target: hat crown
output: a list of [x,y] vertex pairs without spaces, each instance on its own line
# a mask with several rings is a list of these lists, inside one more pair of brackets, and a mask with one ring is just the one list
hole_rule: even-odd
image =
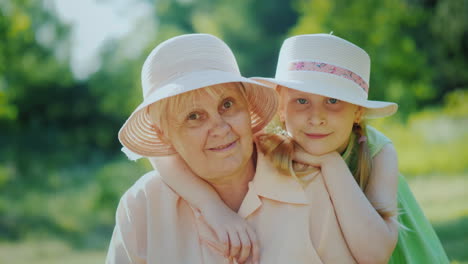
[[[132,152],[142,156],[162,156],[174,154],[175,150],[172,145],[161,139],[159,134],[155,128],[159,125],[154,123],[148,110],[149,106],[160,100],[206,87],[228,83],[241,83],[244,90],[250,116],[252,133],[256,133],[262,130],[273,117],[277,110],[278,100],[276,92],[272,88],[241,76],[235,57],[229,47],[219,38],[206,34],[188,34],[172,38],[163,42],[153,49],[145,61],[141,73],[144,100],[133,112],[119,131],[119,141],[128,149],[127,153]],[[136,155],[131,155],[134,159]]]
[[290,78],[288,73],[291,62],[311,62],[324,63],[339,67],[350,71],[359,76],[368,84],[370,73],[370,56],[362,49],[350,42],[335,36],[328,34],[309,34],[307,35],[300,35],[289,38],[285,40],[281,48],[276,73],[276,79],[281,79],[286,80]]
[[216,37],[208,34],[186,34],[166,40],[154,48],[143,64],[141,75],[143,94],[145,98],[154,91],[175,79],[188,73],[210,70],[215,70],[234,73],[241,75],[234,55],[230,49],[223,41]]

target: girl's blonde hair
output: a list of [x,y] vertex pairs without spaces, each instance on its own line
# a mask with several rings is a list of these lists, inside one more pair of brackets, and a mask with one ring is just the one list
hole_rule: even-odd
[[[295,147],[298,147],[296,142],[288,135],[274,134],[265,134],[258,136],[257,140],[260,150],[271,160],[273,164],[279,171],[285,175],[291,175],[292,170],[299,176],[306,174],[309,170],[302,170],[299,172],[294,170],[295,167],[292,159]],[[357,157],[355,170],[352,173],[357,183],[363,192],[366,190],[372,170],[372,158],[369,146],[367,140],[366,123],[363,121],[353,125],[352,133],[346,151],[347,155],[352,155],[353,151],[357,151]],[[379,214],[384,218],[388,218],[397,214],[395,211],[375,205],[373,206]],[[277,91],[281,94],[283,87],[278,86]],[[281,130],[285,130],[284,123],[281,122]],[[343,157],[345,160],[352,157]]]
[[[347,153],[351,154],[356,146],[358,147],[357,152],[357,161],[356,168],[354,172],[352,172],[355,179],[358,184],[363,191],[365,191],[368,184],[372,168],[372,159],[369,146],[367,141],[367,137],[366,126],[365,121],[360,123],[355,123],[353,126],[352,133],[354,133],[356,137],[352,137],[348,144],[348,148],[350,148]],[[345,159],[348,157],[344,157]]]
[[[278,134],[262,134],[257,137],[257,144],[261,152],[269,158],[274,166],[284,175],[291,175],[293,170],[297,176],[301,176],[313,171],[313,168],[299,171],[295,170],[294,161],[292,160],[294,151],[297,146],[297,144],[290,136]],[[352,173],[357,183],[363,192],[365,192],[367,186],[371,175],[372,165],[372,159],[367,140],[359,140],[367,136],[366,134],[365,123],[355,124],[352,132],[356,135],[351,137],[347,149],[347,153],[352,153],[357,148],[357,164],[355,171]],[[374,204],[373,206],[383,219],[386,219],[398,214],[393,210]]]

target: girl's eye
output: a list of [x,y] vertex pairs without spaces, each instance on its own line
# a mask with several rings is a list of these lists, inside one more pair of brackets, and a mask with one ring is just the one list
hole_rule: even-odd
[[200,118],[200,114],[195,112],[193,112],[191,113],[187,116],[188,121],[189,120],[198,120]]
[[224,101],[222,105],[224,109],[228,109],[232,107],[233,103],[234,104],[232,100],[227,100],[225,101]]
[[332,104],[336,104],[340,101],[338,99],[332,98],[328,98],[327,101],[327,103]]
[[300,104],[307,104],[308,102],[308,100],[303,98],[298,98],[300,99],[296,99],[296,102]]

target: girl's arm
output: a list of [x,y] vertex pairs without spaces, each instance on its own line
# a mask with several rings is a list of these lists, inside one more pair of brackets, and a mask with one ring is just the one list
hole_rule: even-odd
[[259,248],[255,233],[245,220],[229,208],[221,199],[213,187],[199,177],[194,174],[179,155],[173,155],[164,157],[150,158],[149,159],[153,167],[158,170],[165,183],[178,193],[184,199],[201,212],[201,214],[206,222],[215,232],[223,246],[225,255],[237,258],[238,263],[243,263],[251,253],[253,263],[258,263],[260,254]]
[[350,249],[358,263],[387,263],[391,256],[398,238],[398,225],[395,215],[384,218],[376,211],[375,207],[389,211],[397,212],[397,199],[398,171],[396,151],[391,144],[387,144],[374,159],[369,183],[365,194],[359,187],[345,162],[337,152],[330,153],[319,157],[314,157],[304,153],[296,154],[295,158],[300,162],[320,167],[340,225],[346,241]]

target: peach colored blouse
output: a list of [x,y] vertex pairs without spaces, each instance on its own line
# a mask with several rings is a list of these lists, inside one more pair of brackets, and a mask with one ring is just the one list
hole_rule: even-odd
[[[255,230],[261,246],[260,263],[293,263],[297,264],[308,263],[355,263],[343,236],[321,174],[318,172],[300,179],[279,174],[265,157],[259,152],[255,177],[249,184],[249,189],[238,212]],[[237,263],[224,257],[217,248],[216,236],[204,221],[201,215],[167,185],[163,181],[156,171],[152,171],[140,178],[121,198],[116,215],[116,224],[110,244],[106,262],[122,264],[127,263],[181,263],[200,264]]]

